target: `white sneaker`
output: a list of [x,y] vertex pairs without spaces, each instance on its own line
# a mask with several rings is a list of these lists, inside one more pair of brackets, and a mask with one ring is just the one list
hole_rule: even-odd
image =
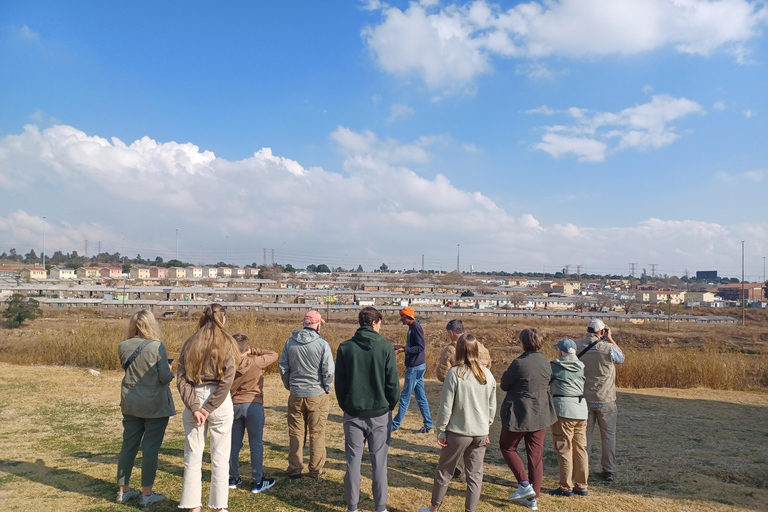
[[421,512],[431,512],[431,507],[429,506],[418,509],[420,510],[418,511]]
[[140,495],[139,502],[140,506],[144,507],[148,507],[154,504],[165,500],[167,495],[163,494],[157,493],[153,491],[150,495]]
[[523,500],[521,499],[535,497],[536,494],[531,484],[529,484],[526,486],[519,485],[517,489],[514,493],[510,495],[508,499],[512,501]]
[[536,498],[527,498],[529,499],[524,499],[520,501],[517,502],[521,504],[531,510],[538,510]]
[[126,492],[122,492],[118,490],[116,498],[116,503],[125,504],[129,501],[139,496],[141,493],[138,489],[129,488]]

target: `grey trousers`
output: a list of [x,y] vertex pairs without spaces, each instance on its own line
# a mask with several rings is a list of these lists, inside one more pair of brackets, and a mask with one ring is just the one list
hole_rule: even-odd
[[602,470],[614,474],[617,472],[617,466],[615,453],[616,447],[617,419],[618,415],[616,402],[599,408],[590,407],[588,410],[587,431],[587,454],[591,453],[593,431],[596,424],[598,425],[600,431],[601,441],[601,464]]
[[158,466],[158,455],[170,417],[150,418],[141,418],[123,414],[123,442],[118,461],[117,485],[128,485],[131,475],[134,462],[140,446],[142,450],[142,486],[153,486]]
[[465,512],[472,512],[476,510],[481,494],[483,475],[483,462],[486,449],[486,436],[471,437],[458,435],[450,432],[446,432],[447,447],[442,447],[435,477],[431,501],[431,505],[439,509],[446,494],[449,484],[459,460],[463,460],[465,465],[467,488],[465,500]]
[[343,424],[345,436],[345,446],[346,472],[344,478],[345,496],[349,512],[358,510],[361,482],[361,464],[364,447],[367,441],[372,467],[372,487],[375,512],[382,512],[386,510],[388,490],[387,475],[388,454],[392,419],[391,410],[379,416],[366,418],[357,418],[344,413]]
[[263,432],[265,421],[265,415],[263,405],[259,403],[243,403],[234,405],[234,418],[233,422],[229,472],[230,479],[236,479],[240,477],[239,468],[239,455],[242,448],[245,431],[247,430],[249,442],[253,485],[257,484],[262,480],[263,452]]

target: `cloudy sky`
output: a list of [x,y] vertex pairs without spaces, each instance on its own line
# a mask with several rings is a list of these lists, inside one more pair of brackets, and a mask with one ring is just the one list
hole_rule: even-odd
[[422,268],[453,270],[460,251],[462,270],[553,271],[580,264],[584,272],[628,274],[630,262],[665,275],[714,269],[727,276],[741,276],[741,240],[745,241],[747,277],[761,280],[768,247],[768,5],[758,0],[557,0],[521,2],[224,2],[32,2],[8,0],[0,3],[0,251],[42,249],[44,229],[47,251],[97,250],[173,258],[194,262],[261,263],[265,247],[281,263],[377,268],[383,261],[393,268]]

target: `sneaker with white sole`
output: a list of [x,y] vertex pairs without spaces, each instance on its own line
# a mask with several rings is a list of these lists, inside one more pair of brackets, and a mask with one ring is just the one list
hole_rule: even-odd
[[518,485],[517,489],[514,493],[510,495],[508,499],[512,501],[522,500],[522,499],[535,497],[536,493],[531,484],[529,484],[526,486]]
[[167,495],[163,494],[157,493],[153,491],[151,494],[147,495],[142,494],[139,499],[140,506],[145,507],[151,506],[151,505],[165,500]]
[[275,485],[275,478],[266,478],[262,477],[261,481],[257,484],[254,484],[250,491],[253,493],[259,493],[265,491],[269,489]]
[[129,501],[139,496],[141,493],[138,489],[129,488],[126,492],[119,491],[117,492],[116,503],[125,504]]
[[236,489],[239,485],[243,483],[243,480],[239,477],[234,478],[230,477],[229,480],[228,485],[229,489]]
[[418,509],[420,510],[418,511],[421,512],[431,512],[431,507],[429,506]]
[[517,502],[521,504],[531,510],[538,510],[536,498],[527,498],[529,499],[524,499]]

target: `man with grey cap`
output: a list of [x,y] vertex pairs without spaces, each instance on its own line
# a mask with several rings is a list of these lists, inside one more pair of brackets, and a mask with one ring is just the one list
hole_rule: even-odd
[[548,491],[550,495],[569,497],[575,495],[586,496],[589,467],[586,433],[588,410],[587,404],[583,395],[585,382],[584,365],[576,356],[576,344],[572,339],[565,338],[558,341],[554,346],[559,352],[559,357],[551,362],[552,375],[550,387],[557,416],[557,420],[552,426],[553,445],[557,456],[560,473],[559,487]]
[[294,330],[291,337],[287,339],[280,358],[279,368],[284,386],[290,391],[287,417],[289,441],[289,447],[287,475],[295,480],[302,476],[303,466],[303,446],[308,432],[310,448],[309,477],[318,478],[325,472],[323,468],[326,460],[325,429],[330,407],[329,394],[332,390],[335,369],[331,350],[327,341],[319,333],[321,324],[325,322],[318,311],[312,310],[305,314],[302,329]]
[[617,408],[616,404],[615,365],[623,363],[625,356],[612,337],[610,329],[599,319],[592,319],[588,324],[586,337],[578,341],[576,349],[577,356],[585,365],[584,371],[586,379],[584,394],[588,407],[587,436],[587,452],[591,453],[591,438],[596,423],[599,427],[601,438],[601,477],[608,482],[613,482],[617,471],[615,451],[616,443]]

